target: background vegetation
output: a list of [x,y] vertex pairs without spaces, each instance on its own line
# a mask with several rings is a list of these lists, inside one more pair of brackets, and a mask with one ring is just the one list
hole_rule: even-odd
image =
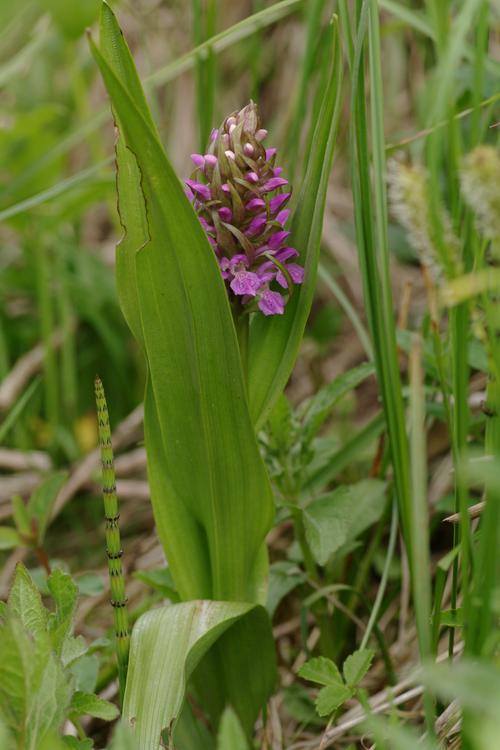
[[[498,261],[500,244],[499,59],[500,10],[495,0],[382,0],[378,3],[318,0],[228,1],[123,0],[113,4],[133,52],[165,147],[181,179],[191,173],[190,154],[202,148],[213,125],[254,98],[297,196],[327,73],[332,11],[339,15],[344,74],[342,112],[325,214],[318,286],[296,369],[258,440],[273,481],[277,516],[267,541],[272,562],[267,607],[272,616],[281,682],[257,728],[256,748],[407,748],[436,746],[490,750],[499,747],[498,701],[499,527]],[[25,562],[51,613],[39,609],[41,654],[47,630],[61,660],[53,667],[60,694],[69,695],[71,710],[51,718],[79,748],[107,747],[118,692],[112,637],[93,384],[97,372],[105,385],[114,440],[124,565],[131,621],[158,602],[178,600],[153,528],[142,431],[145,366],[118,307],[114,276],[114,247],[122,232],[116,206],[112,124],[109,105],[83,31],[97,20],[98,1],[18,0],[0,5],[0,420],[1,597],[7,599],[17,562]],[[218,750],[247,747],[230,715],[220,731]],[[32,648],[6,632],[0,646],[1,658]],[[20,608],[30,584],[20,578],[8,606]],[[9,687],[4,674],[2,702],[9,706]],[[436,658],[450,668],[420,667]],[[6,709],[0,716],[12,729],[12,717]],[[59,613],[63,599],[73,604]]]

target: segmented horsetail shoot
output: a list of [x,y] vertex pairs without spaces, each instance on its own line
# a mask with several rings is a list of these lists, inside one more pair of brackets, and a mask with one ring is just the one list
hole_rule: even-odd
[[127,607],[127,600],[121,560],[123,552],[120,539],[118,503],[114,467],[114,461],[107,405],[103,386],[100,377],[95,378],[95,394],[97,411],[99,440],[101,452],[102,472],[101,480],[105,513],[106,535],[106,550],[110,583],[111,597],[111,602],[114,612],[114,621],[120,692],[121,699],[123,702],[127,671],[130,640]]

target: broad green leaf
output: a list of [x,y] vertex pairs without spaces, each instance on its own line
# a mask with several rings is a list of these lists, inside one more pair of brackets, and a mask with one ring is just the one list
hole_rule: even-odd
[[7,726],[14,730],[22,726],[27,712],[28,698],[28,680],[27,673],[28,665],[34,654],[34,645],[18,622],[10,618],[0,626],[0,715]]
[[47,634],[47,612],[43,605],[40,594],[32,580],[26,568],[22,563],[18,563],[16,570],[13,584],[9,594],[8,603],[10,614],[19,619],[25,629],[37,642],[41,639],[45,638]]
[[40,545],[43,541],[52,510],[59,491],[66,480],[66,473],[60,472],[49,477],[37,487],[32,494],[28,503],[27,509],[30,519],[36,521],[37,540]]
[[325,202],[338,126],[341,104],[342,61],[337,25],[335,22],[333,29],[332,65],[321,111],[315,129],[311,154],[292,223],[291,244],[298,249],[305,266],[305,282],[295,289],[283,316],[274,316],[271,320],[256,314],[250,328],[249,375],[249,394],[250,410],[254,424],[259,427],[264,423],[275,400],[284,389],[297,355],[314,295]]
[[80,691],[76,691],[73,695],[69,709],[70,713],[78,717],[84,715],[89,715],[107,721],[112,721],[119,715],[119,711],[117,707],[108,701],[103,699],[92,693],[87,693]]
[[[150,611],[139,619],[133,630],[123,714],[133,728],[140,747],[159,748],[161,733],[165,730],[171,733],[182,708],[188,680],[204,655],[231,628],[246,622],[247,627],[246,638],[239,637],[240,659],[238,664],[229,659],[223,665],[221,679],[225,681],[225,692],[248,732],[255,718],[255,705],[262,706],[273,689],[275,676],[274,650],[268,617],[263,607],[232,602],[195,601]],[[231,696],[232,686],[244,683],[245,691],[238,690]],[[211,683],[206,689],[215,690],[220,687]]]
[[338,684],[343,685],[342,677],[337,667],[331,659],[321,656],[310,659],[303,664],[298,673],[301,678],[326,686],[333,684]]
[[378,479],[367,479],[352,485],[339,487],[332,492],[314,501],[304,509],[303,514],[307,540],[318,564],[325,565],[331,555],[347,544],[355,540],[360,534],[381,517],[386,503],[385,492],[386,484]]
[[229,706],[225,710],[222,716],[217,737],[217,750],[248,750],[248,743],[244,732],[236,714]]
[[341,398],[355,388],[368,377],[374,373],[375,369],[373,363],[365,363],[341,375],[321,389],[310,399],[307,405],[303,416],[304,434],[305,439],[311,439],[317,432],[334,407]]
[[[146,438],[153,505],[159,533],[181,598],[208,597],[249,601],[256,600],[262,585],[262,543],[273,517],[272,495],[248,413],[237,342],[225,289],[213,251],[161,146],[139,99],[136,85],[130,83],[130,56],[116,22],[110,24],[111,11],[104,5],[102,33],[104,51],[112,45],[121,65],[92,48],[109,92],[124,142],[135,156],[141,175],[141,188],[147,210],[148,243],[135,251],[135,274],[144,347],[151,375],[146,396]],[[135,313],[130,315],[135,333],[138,325]],[[128,223],[121,203],[122,221]]]
[[325,716],[331,714],[339,708],[346,701],[352,697],[352,690],[340,682],[335,684],[331,684],[321,689],[318,695],[315,703],[317,712],[321,716]]
[[176,723],[173,735],[173,746],[178,750],[215,750],[215,738],[205,723],[199,721],[195,716],[191,705],[189,701],[185,701],[184,706]]
[[370,667],[374,654],[373,650],[367,649],[359,649],[347,657],[343,665],[343,674],[346,682],[349,687],[356,687],[363,678]]
[[131,729],[126,724],[123,720],[117,723],[110,749],[111,750],[140,750]]
[[8,550],[14,548],[22,543],[19,534],[15,528],[4,526],[0,526],[0,550]]

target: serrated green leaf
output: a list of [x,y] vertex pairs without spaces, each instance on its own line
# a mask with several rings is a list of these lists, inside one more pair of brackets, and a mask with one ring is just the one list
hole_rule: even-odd
[[0,550],[8,550],[14,548],[22,543],[19,534],[17,530],[11,527],[4,526],[0,526]]
[[374,656],[374,651],[367,649],[359,649],[347,657],[343,665],[343,672],[346,683],[350,687],[356,687],[363,678],[369,669]]
[[352,697],[352,690],[343,684],[331,684],[321,689],[315,702],[316,710],[320,716],[326,716],[331,714]]
[[84,652],[83,656],[79,656],[76,660],[71,663],[70,668],[71,673],[74,677],[75,688],[80,691],[89,693],[94,691],[97,681],[99,670],[99,657],[95,654],[85,654]]
[[[231,602],[195,601],[150,611],[139,619],[132,632],[130,656],[123,714],[134,728],[136,738],[140,747],[158,748],[162,730],[172,731],[183,704],[187,681],[202,659],[217,640],[231,633],[231,629],[243,625],[246,631],[238,633],[239,661],[228,659],[224,664],[225,669],[220,678],[225,681],[222,693],[227,696],[247,731],[252,727],[256,716],[255,707],[263,705],[274,687],[275,673],[274,644],[267,614],[261,606]],[[211,682],[205,688],[209,691],[216,691],[221,687]],[[244,675],[244,691],[240,690],[242,675]]]
[[20,535],[27,540],[31,540],[32,532],[30,521],[30,516],[23,498],[17,495],[12,496],[12,509],[14,521]]
[[312,658],[303,664],[299,670],[298,674],[302,678],[325,686],[333,684],[343,684],[343,680],[339,670],[333,661],[328,658],[320,656]]
[[75,737],[71,736],[64,736],[63,739],[64,746],[73,750],[91,750],[94,746],[93,740],[91,739],[80,740]]
[[286,307],[284,315],[266,319],[262,316],[255,316],[250,329],[249,356],[249,394],[250,410],[254,424],[259,427],[264,423],[276,399],[284,389],[297,355],[314,294],[324,211],[327,190],[340,114],[342,69],[341,55],[337,24],[334,23],[332,36],[331,71],[314,134],[312,151],[292,222],[291,244],[299,250],[305,269],[304,283],[296,288]]
[[80,691],[76,691],[73,695],[69,709],[71,714],[77,717],[85,715],[89,715],[107,721],[113,721],[119,714],[119,710],[115,705],[107,701],[92,693],[87,693]]
[[367,528],[381,517],[386,504],[385,492],[386,484],[378,479],[367,479],[352,485],[338,487],[332,492],[310,503],[303,512],[307,540],[318,564],[325,565],[330,557],[342,547],[354,541]]
[[28,503],[27,509],[30,519],[36,521],[36,531],[38,544],[42,544],[52,510],[59,491],[66,480],[66,473],[60,472],[49,477],[36,488],[32,494]]
[[22,563],[17,563],[14,581],[9,594],[8,601],[8,605],[10,613],[17,618],[37,642],[47,637],[47,612],[43,605],[40,594],[32,580],[26,568]]
[[57,653],[61,654],[65,641],[70,638],[73,628],[73,617],[76,606],[78,592],[78,588],[70,575],[57,568],[52,571],[47,582],[49,590],[54,600],[55,606],[55,612],[52,613],[49,619],[49,630],[51,634],[52,642]]
[[222,716],[217,737],[217,750],[248,750],[248,743],[245,735],[237,716],[231,707],[227,707]]
[[[135,254],[135,272],[130,258],[129,274],[135,274],[142,334],[138,329],[137,309],[128,316],[135,334],[142,338],[149,365],[150,379],[146,395],[145,426],[152,497],[157,527],[177,586],[183,599],[207,597],[252,601],[262,586],[263,541],[273,517],[272,494],[249,417],[237,341],[226,292],[213,251],[151,125],[151,118],[138,98],[137,82],[130,84],[131,58],[110,8],[103,6],[102,47],[115,52],[105,59],[96,48],[92,48],[111,97],[123,140],[138,162],[147,214],[149,242],[141,248],[127,246],[127,252]],[[123,208],[130,204],[134,185],[120,208],[123,224],[130,225]],[[133,278],[127,282],[127,291],[134,288]]]

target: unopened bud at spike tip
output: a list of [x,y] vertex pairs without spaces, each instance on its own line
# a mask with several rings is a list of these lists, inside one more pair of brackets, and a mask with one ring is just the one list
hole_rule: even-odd
[[200,222],[215,253],[230,300],[234,305],[235,313],[259,311],[267,316],[284,314],[286,302],[295,285],[303,282],[304,269],[296,263],[286,263],[299,252],[285,244],[291,233],[284,228],[289,216],[289,210],[284,208],[291,195],[290,191],[280,192],[289,184],[281,175],[283,170],[275,164],[276,148],[265,149],[262,143],[269,133],[262,127],[257,105],[252,101],[242,109],[229,115],[218,129],[212,130],[206,155],[195,154],[191,157],[196,167],[195,174],[186,183],[186,191],[199,217]]

